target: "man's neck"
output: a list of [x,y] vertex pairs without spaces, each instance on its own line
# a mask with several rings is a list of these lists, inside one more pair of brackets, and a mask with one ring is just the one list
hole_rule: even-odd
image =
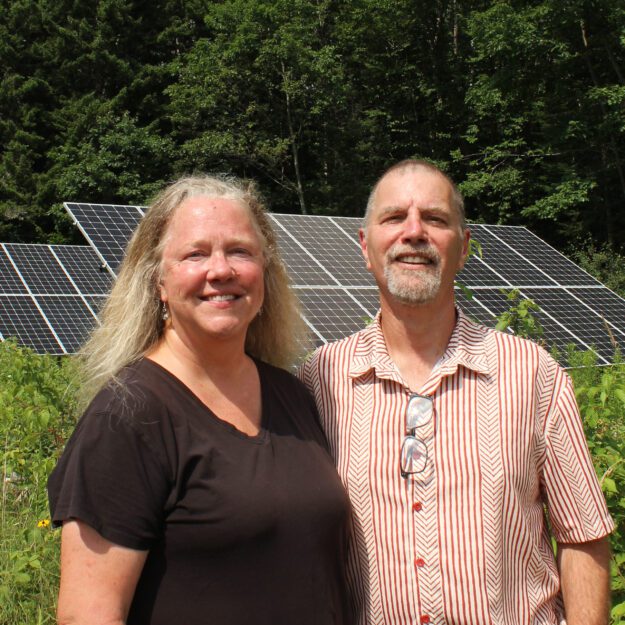
[[445,352],[456,323],[456,312],[452,298],[443,304],[439,302],[416,306],[405,305],[395,301],[389,302],[382,298],[381,326],[389,354],[410,389],[415,393],[423,386],[437,362]]

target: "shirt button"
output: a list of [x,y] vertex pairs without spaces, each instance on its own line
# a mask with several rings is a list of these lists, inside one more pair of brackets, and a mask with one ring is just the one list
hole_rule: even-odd
[[419,558],[415,559],[415,565],[420,568],[424,566],[425,564],[425,562],[423,558]]
[[415,512],[419,512],[422,510],[422,506],[423,507],[421,502],[415,502],[412,507]]
[[426,624],[430,623],[430,619],[429,615],[425,615],[425,614],[420,616],[420,623],[425,624]]

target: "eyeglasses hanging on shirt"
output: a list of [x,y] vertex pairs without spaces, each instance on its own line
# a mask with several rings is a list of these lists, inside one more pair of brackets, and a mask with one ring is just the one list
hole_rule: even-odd
[[406,411],[406,430],[407,434],[402,445],[400,462],[401,474],[403,478],[423,472],[427,465],[428,455],[426,443],[416,434],[431,422],[434,410],[432,397],[416,394],[412,394],[409,399]]

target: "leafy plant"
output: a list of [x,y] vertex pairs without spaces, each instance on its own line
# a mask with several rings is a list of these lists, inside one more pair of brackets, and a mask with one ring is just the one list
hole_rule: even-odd
[[510,305],[509,309],[500,315],[496,327],[497,330],[503,331],[509,329],[519,336],[530,338],[542,344],[543,328],[534,313],[538,312],[540,308],[533,300],[521,298],[520,293],[518,289],[514,289],[507,292],[501,291],[505,293]]
[[12,624],[33,623],[55,623],[54,608],[58,582],[59,536],[50,526],[46,489],[47,478],[75,422],[74,379],[71,360],[37,355],[8,341],[0,344],[0,429],[2,480],[0,519],[0,623]]

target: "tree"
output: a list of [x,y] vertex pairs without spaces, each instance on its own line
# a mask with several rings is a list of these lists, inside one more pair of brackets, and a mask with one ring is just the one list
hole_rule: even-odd
[[599,238],[625,243],[623,216],[613,209],[625,201],[622,155],[625,144],[625,93],[620,68],[625,60],[625,51],[615,35],[625,27],[625,13],[607,0],[579,1],[563,4],[552,0],[539,2],[499,1],[469,15],[465,24],[473,46],[469,57],[470,83],[466,95],[466,119],[462,143],[454,153],[455,162],[466,172],[462,188],[472,204],[479,207],[479,217],[487,222],[526,223],[559,244],[589,231]]

